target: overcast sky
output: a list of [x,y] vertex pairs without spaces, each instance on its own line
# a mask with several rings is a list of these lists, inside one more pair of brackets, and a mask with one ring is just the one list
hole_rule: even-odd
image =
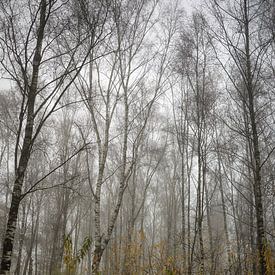
[[[194,8],[200,8],[198,7],[202,4],[203,0],[177,0],[180,2],[178,2],[180,6],[184,7],[184,8],[188,14],[190,14]],[[0,77],[0,90],[4,90],[12,88],[11,87],[11,82],[5,79],[1,78],[1,74]],[[172,0],[168,0],[169,3],[170,2]]]
[[179,0],[179,3],[187,10],[185,11],[189,13],[191,12],[193,8],[197,8],[202,4],[203,0]]

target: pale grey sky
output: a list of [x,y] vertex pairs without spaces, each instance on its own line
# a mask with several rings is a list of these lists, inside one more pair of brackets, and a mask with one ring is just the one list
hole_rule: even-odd
[[[178,4],[184,8],[188,15],[189,14],[190,14],[194,8],[199,8],[199,7],[203,2],[203,0],[178,0],[178,2]],[[11,81],[4,79],[0,77],[0,90],[10,89],[11,87]],[[166,2],[171,3],[171,1],[177,1],[177,0],[169,0]]]
[[12,88],[11,87],[11,81],[10,81],[6,79],[0,78],[0,90],[4,90]]
[[203,2],[203,0],[179,0],[179,4],[181,4],[185,9],[187,13],[190,13],[191,12],[193,8],[199,8],[199,7]]

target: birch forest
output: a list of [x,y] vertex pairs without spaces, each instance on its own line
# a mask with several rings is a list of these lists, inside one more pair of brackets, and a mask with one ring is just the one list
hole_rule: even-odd
[[0,0],[0,239],[1,275],[178,275],[182,274],[217,275],[275,275],[275,0],[269,0],[4,0]]

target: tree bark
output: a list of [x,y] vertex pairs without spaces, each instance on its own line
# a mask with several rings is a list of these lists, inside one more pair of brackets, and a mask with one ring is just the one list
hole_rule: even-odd
[[46,24],[46,9],[47,5],[46,0],[41,0],[40,5],[40,20],[38,30],[38,34],[33,62],[33,68],[32,79],[30,88],[28,92],[27,115],[27,122],[25,128],[25,134],[20,158],[18,167],[16,168],[15,179],[12,195],[11,202],[11,206],[9,212],[7,226],[3,244],[3,248],[0,274],[8,274],[10,270],[11,266],[11,262],[14,242],[14,238],[16,230],[18,214],[21,198],[23,182],[30,157],[33,141],[32,139],[34,127],[34,108],[37,90],[39,70],[41,59],[42,43],[44,35],[44,31]]
[[253,80],[251,64],[250,39],[249,23],[248,6],[247,0],[244,0],[244,16],[245,22],[244,26],[245,38],[246,67],[247,79],[246,87],[248,95],[248,106],[251,126],[252,136],[253,156],[253,160],[254,186],[253,184],[256,209],[257,233],[257,244],[259,256],[260,270],[261,274],[266,274],[265,246],[266,241],[264,228],[263,209],[262,195],[261,170],[261,165],[259,143],[259,139],[256,118],[254,103],[255,98],[253,84]]

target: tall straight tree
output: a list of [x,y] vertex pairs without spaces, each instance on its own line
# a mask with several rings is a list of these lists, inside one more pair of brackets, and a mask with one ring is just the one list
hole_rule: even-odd
[[[74,14],[72,1],[61,2],[54,0],[42,0],[38,1],[28,0],[21,1],[1,1],[0,6],[1,28],[0,32],[1,66],[4,76],[11,80],[20,100],[20,112],[16,132],[16,143],[14,147],[14,163],[15,175],[8,218],[4,240],[0,274],[6,274],[10,271],[14,240],[20,203],[23,198],[22,191],[24,180],[35,142],[43,126],[53,112],[60,108],[59,102],[87,60],[90,50],[99,40],[96,31],[101,35],[106,17],[106,8],[103,3],[98,3],[98,8],[94,14],[92,27],[94,38],[90,39],[91,34],[78,30],[77,25],[77,20],[73,20]],[[87,40],[92,41],[84,52],[80,46]],[[77,67],[74,65],[77,59]]]
[[[263,1],[259,0],[236,0],[229,3],[213,0],[211,7],[219,28],[212,34],[215,38],[226,51],[227,56],[217,56],[236,92],[234,98],[238,98],[239,105],[242,106],[242,111],[248,119],[243,125],[243,129],[237,129],[245,133],[249,148],[250,154],[249,165],[252,169],[252,182],[255,205],[257,240],[257,246],[259,258],[259,274],[266,274],[267,268],[265,254],[267,242],[265,231],[264,218],[263,192],[264,186],[262,170],[265,163],[272,153],[273,149],[265,156],[262,149],[262,136],[264,133],[260,126],[270,114],[266,111],[269,104],[266,95],[269,91],[266,91],[263,76],[267,69],[265,62],[273,37],[266,25],[262,23],[265,16],[269,14],[269,10]],[[229,59],[227,63],[222,60]]]
[[[188,106],[189,111],[184,118],[187,122],[187,127],[190,127],[189,132],[193,134],[194,144],[194,151],[196,154],[197,169],[196,186],[197,191],[195,229],[194,239],[192,247],[192,258],[195,252],[195,244],[198,244],[200,258],[198,261],[200,264],[200,271],[202,275],[206,272],[205,265],[206,251],[205,247],[205,242],[203,238],[203,229],[204,209],[206,206],[209,231],[209,244],[212,255],[212,232],[210,226],[210,214],[207,190],[210,190],[210,187],[206,186],[207,182],[206,172],[207,168],[207,157],[210,145],[213,128],[211,123],[212,119],[213,107],[215,103],[216,97],[212,72],[210,68],[212,64],[213,54],[211,46],[211,40],[207,34],[208,25],[204,16],[202,13],[193,13],[191,19],[189,26],[181,31],[178,45],[177,62],[176,67],[179,74],[184,78],[189,89],[187,91],[190,102]],[[192,267],[189,265],[189,273],[192,273]],[[215,264],[212,262],[212,266]]]

